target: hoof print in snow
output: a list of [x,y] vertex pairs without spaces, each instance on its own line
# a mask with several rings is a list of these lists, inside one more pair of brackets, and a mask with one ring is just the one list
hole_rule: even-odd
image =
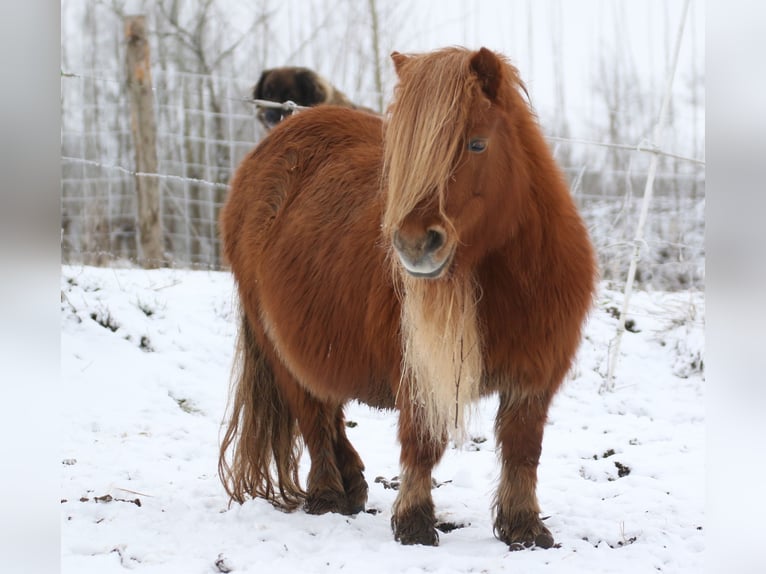
[[487,442],[487,438],[482,436],[478,436],[476,437],[472,437],[468,443],[464,446],[464,450],[471,452],[475,452],[481,450],[480,444]]
[[590,540],[588,537],[583,537],[582,540],[589,543],[595,548],[599,548],[603,543],[607,546],[612,549],[616,549],[625,547],[630,545],[636,542],[638,538],[634,536],[627,538],[626,539],[623,535],[623,539],[616,542],[617,543],[612,543],[602,539],[595,541]]
[[150,340],[148,336],[142,336],[140,340],[139,347],[142,351],[147,352],[154,352],[155,350],[151,344]]
[[628,466],[621,463],[617,461],[615,461],[615,465],[618,471],[618,477],[621,478],[627,476],[631,473],[631,469]]
[[219,554],[214,564],[217,571],[225,574],[229,573],[233,571],[233,567],[229,564],[223,554]]
[[[391,479],[387,479],[382,476],[377,476],[374,481],[376,483],[382,484],[385,489],[399,490],[400,484],[400,477],[396,476]],[[431,488],[435,489],[439,488],[444,485],[452,482],[452,480],[448,480],[443,482],[439,482],[432,478],[431,484]]]
[[617,469],[617,478],[610,477],[607,480],[611,482],[614,481],[618,478],[622,478],[628,476],[631,472],[631,468],[618,461],[615,461],[614,464]]
[[119,557],[121,566],[127,569],[131,569],[135,567],[136,564],[141,562],[137,557],[131,556],[126,553],[126,545],[119,545],[111,550],[111,553],[116,553]]
[[[625,319],[625,329],[632,333],[640,333],[641,331],[637,329],[635,320],[631,319]],[[619,320],[621,316],[621,312],[615,306],[611,306],[605,309],[607,313],[614,318]]]
[[636,322],[632,319],[627,319],[625,322],[625,329],[630,332],[633,333],[639,333],[641,332],[636,326]]
[[396,476],[389,480],[381,476],[377,476],[374,481],[376,483],[382,484],[385,490],[386,489],[398,490],[400,485],[400,480],[398,476]]
[[[139,498],[132,499],[114,498],[111,494],[106,494],[101,496],[95,496],[93,499],[94,502],[99,503],[122,502],[134,504],[141,508],[142,504]],[[81,497],[80,500],[82,502],[88,502],[89,498],[85,497]]]
[[169,391],[168,396],[174,400],[181,410],[189,414],[197,414],[201,413],[201,410],[195,406],[191,400],[184,398],[180,398],[176,397]]
[[465,528],[466,526],[470,526],[470,523],[466,523],[446,522],[448,521],[442,522],[441,521],[436,523],[435,528],[441,532],[446,534],[458,529]]
[[[633,537],[627,538],[617,542],[616,548],[627,546],[637,541],[637,537],[635,536],[631,536]],[[612,548],[615,548],[615,546],[612,546]]]

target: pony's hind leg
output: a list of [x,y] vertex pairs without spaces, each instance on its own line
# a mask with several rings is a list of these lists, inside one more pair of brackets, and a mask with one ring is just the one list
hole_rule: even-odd
[[391,523],[395,539],[405,545],[417,544],[434,546],[438,545],[439,538],[437,533],[433,499],[431,494],[432,482],[432,470],[441,458],[445,450],[447,442],[446,432],[442,437],[434,438],[425,428],[417,412],[411,412],[412,406],[409,404],[400,410],[398,432],[401,448],[400,461],[401,471],[399,492],[393,507]]
[[544,525],[539,517],[540,510],[536,494],[537,468],[541,452],[544,425],[550,400],[549,394],[528,396],[518,392],[500,392],[500,404],[496,421],[496,432],[501,454],[501,477],[494,508],[494,535],[515,550],[535,546],[545,548],[553,546],[554,541],[550,532]]
[[[345,434],[342,406],[336,403],[324,402],[308,392],[293,378],[285,368],[281,367],[278,374],[281,378],[282,387],[291,410],[297,420],[302,437],[311,459],[311,464],[307,479],[306,497],[304,508],[309,514],[323,514],[329,512],[345,514],[353,514],[364,508],[367,494],[367,485],[362,475],[363,465],[360,458],[349,442]],[[351,496],[346,493],[349,488]]]
[[335,443],[335,452],[337,464],[342,477],[346,500],[346,508],[344,514],[355,514],[364,510],[368,495],[368,485],[364,478],[364,465],[359,455],[347,438],[345,430],[346,425],[342,406],[336,410],[336,429],[337,437]]

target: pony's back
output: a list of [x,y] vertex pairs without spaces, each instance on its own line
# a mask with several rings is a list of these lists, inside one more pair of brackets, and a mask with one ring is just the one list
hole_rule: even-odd
[[[231,182],[231,190],[221,214],[220,227],[225,257],[234,266],[244,254],[239,250],[241,241],[260,241],[269,232],[268,225],[281,212],[285,202],[292,203],[301,194],[299,201],[317,201],[323,208],[325,200],[331,202],[347,190],[352,201],[354,197],[362,199],[365,193],[377,193],[377,176],[382,146],[381,137],[381,121],[378,117],[333,106],[322,106],[291,117],[280,124],[242,161]],[[344,166],[330,160],[334,153],[344,150],[355,159]],[[245,228],[245,219],[258,226],[254,229]],[[346,183],[346,187],[340,189],[337,185]],[[321,221],[311,224],[315,227],[321,225]]]

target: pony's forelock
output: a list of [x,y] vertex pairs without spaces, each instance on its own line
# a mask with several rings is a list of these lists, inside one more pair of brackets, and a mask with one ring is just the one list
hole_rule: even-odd
[[443,216],[444,195],[447,184],[454,171],[463,143],[463,131],[468,123],[471,106],[478,94],[478,85],[469,68],[470,51],[458,48],[449,48],[439,51],[409,57],[395,89],[394,100],[388,108],[384,136],[383,186],[387,197],[383,217],[383,231],[389,236],[412,210],[424,200],[435,199]]

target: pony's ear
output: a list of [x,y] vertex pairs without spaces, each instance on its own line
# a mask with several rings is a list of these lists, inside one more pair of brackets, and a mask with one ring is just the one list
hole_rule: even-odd
[[497,55],[489,49],[482,47],[477,53],[473,55],[470,61],[471,70],[476,74],[483,91],[490,101],[494,101],[499,90],[502,73],[502,64]]
[[395,51],[390,54],[390,56],[394,64],[395,71],[399,74],[402,66],[408,60],[408,56]]

